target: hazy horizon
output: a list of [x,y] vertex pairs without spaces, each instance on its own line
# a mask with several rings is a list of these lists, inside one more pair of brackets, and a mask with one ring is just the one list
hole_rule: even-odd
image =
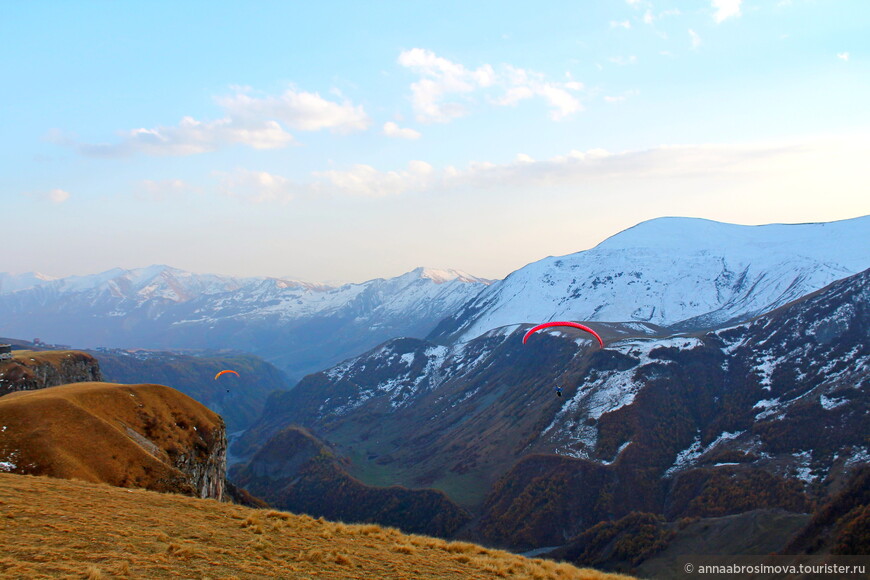
[[458,270],[494,280],[542,257],[580,252],[635,224],[661,216],[686,216],[747,225],[833,221],[868,215],[870,131],[869,4],[855,0],[827,4],[800,0],[615,0],[600,3],[551,2],[531,10],[524,3],[404,3],[303,5],[266,1],[244,6],[220,3],[12,3],[0,26],[7,48],[2,57],[8,89],[0,97],[4,136],[0,167],[5,234],[14,249],[0,260],[0,271],[65,277],[164,264],[192,272],[350,282],[397,276],[420,266]]

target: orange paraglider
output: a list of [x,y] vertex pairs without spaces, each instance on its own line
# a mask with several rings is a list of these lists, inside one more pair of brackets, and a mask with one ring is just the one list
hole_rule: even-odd
[[233,370],[222,370],[215,375],[214,379],[216,380],[221,376],[225,374],[230,373],[237,375],[235,376],[240,376],[239,373]]

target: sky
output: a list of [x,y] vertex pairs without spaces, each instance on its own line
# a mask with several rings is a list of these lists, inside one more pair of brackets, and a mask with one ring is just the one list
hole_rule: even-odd
[[358,281],[399,275],[420,266],[458,269],[494,280],[540,258],[582,251],[641,221],[663,216],[689,216],[742,224],[793,223],[846,219],[870,214],[870,3],[860,0],[642,0],[418,2],[57,1],[4,3],[0,29],[0,200],[5,247],[0,271],[65,276],[161,264],[201,273],[287,277],[310,281]]

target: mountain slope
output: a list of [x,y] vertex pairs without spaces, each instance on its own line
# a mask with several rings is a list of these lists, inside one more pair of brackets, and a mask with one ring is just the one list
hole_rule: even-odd
[[375,522],[397,528],[409,533],[419,533],[431,536],[450,537],[469,520],[469,515],[446,497],[442,492],[429,489],[411,490],[400,486],[380,487],[367,486],[346,473],[337,457],[306,430],[290,427],[275,435],[255,455],[250,462],[232,474],[233,480],[276,508],[352,523],[364,523]]
[[224,494],[226,435],[222,419],[194,400],[173,389],[160,385],[122,385],[99,382],[85,382],[9,394],[0,398],[0,471],[99,482],[122,487],[142,487],[155,490],[222,499]]
[[702,329],[764,313],[840,279],[870,267],[870,254],[865,247],[870,235],[870,216],[835,222],[786,225],[743,226],[692,218],[660,218],[643,222],[604,241],[592,249],[565,256],[546,258],[517,270],[502,281],[490,285],[452,317],[442,322],[429,338],[444,343],[455,339],[468,340],[494,328],[515,324],[556,320],[641,321],[684,329]]
[[[635,329],[636,325],[589,323],[605,335],[606,348],[600,349],[580,333],[547,333],[522,345],[523,325],[496,329],[469,341],[447,346],[414,339],[395,339],[329,370],[306,377],[293,391],[273,394],[261,419],[239,441],[238,452],[250,454],[285,426],[296,423],[310,429],[348,460],[348,471],[368,484],[395,482],[411,487],[433,486],[482,518],[476,532],[489,541],[524,549],[560,543],[599,521],[619,519],[632,511],[660,514],[669,519],[721,516],[755,510],[809,511],[814,501],[837,489],[852,470],[870,460],[865,434],[870,431],[870,343],[870,273],[869,269],[743,324],[695,335],[650,336],[651,328]],[[553,396],[556,384],[564,387],[564,397]]]

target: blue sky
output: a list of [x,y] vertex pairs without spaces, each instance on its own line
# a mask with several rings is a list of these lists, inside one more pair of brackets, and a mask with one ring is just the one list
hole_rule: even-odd
[[198,272],[357,281],[397,275],[421,265],[462,270],[497,279],[533,260],[582,250],[639,221],[666,215],[694,216],[742,224],[837,220],[869,214],[870,92],[870,4],[862,1],[758,0],[547,2],[534,8],[522,2],[171,2],[14,2],[5,4],[0,29],[4,91],[0,92],[0,193],[4,206],[6,239],[16,250],[0,261],[0,272],[36,271],[58,276],[163,263]]

